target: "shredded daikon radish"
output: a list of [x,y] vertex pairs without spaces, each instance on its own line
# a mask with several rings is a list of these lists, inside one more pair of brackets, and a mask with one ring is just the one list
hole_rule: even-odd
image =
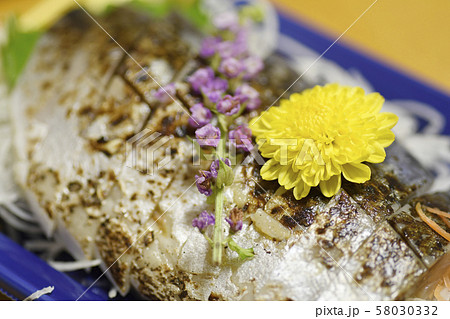
[[50,294],[54,291],[54,286],[49,286],[35,292],[23,300],[26,301],[33,301],[39,299],[41,296],[45,295]]
[[35,234],[42,233],[42,231],[39,227],[35,225],[31,225],[18,219],[17,217],[8,210],[1,206],[0,207],[0,217],[7,223],[18,230],[28,233]]
[[36,222],[36,219],[29,211],[25,210],[18,206],[13,203],[6,202],[2,204],[4,205],[3,206],[11,212],[17,217],[25,221],[32,222]]
[[34,251],[40,251],[52,249],[53,250],[61,249],[64,247],[61,243],[53,242],[48,240],[44,240],[36,239],[37,240],[33,240],[25,241],[23,245],[27,250]]
[[79,270],[86,269],[98,266],[100,265],[101,261],[100,259],[96,259],[94,260],[87,260],[71,261],[65,262],[49,260],[47,262],[54,268],[62,272],[67,272]]

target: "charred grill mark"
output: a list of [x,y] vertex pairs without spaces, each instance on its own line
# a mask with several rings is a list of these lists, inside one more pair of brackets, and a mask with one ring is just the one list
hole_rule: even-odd
[[[128,274],[130,270],[130,267],[128,263],[124,261],[124,258],[119,258],[132,244],[132,239],[130,234],[124,229],[119,220],[114,218],[107,220],[101,224],[98,230],[98,235],[96,241],[97,246],[100,254],[107,267],[112,266],[109,270],[120,289],[124,290],[127,288],[128,280]],[[129,254],[133,247],[126,253]]]
[[390,188],[386,186],[382,178],[377,176],[362,184],[350,183],[346,181],[343,182],[343,187],[352,197],[365,211],[376,223],[383,221],[394,213],[393,207],[397,201]]
[[417,258],[415,254],[385,221],[368,239],[345,266],[349,272],[353,274],[354,279],[367,291],[381,295],[394,299],[413,284],[415,278],[417,278],[425,271],[425,267]]
[[423,222],[415,219],[405,212],[401,212],[393,216],[389,221],[395,229],[405,241],[416,253],[427,266],[431,266],[436,260],[445,254],[447,250],[446,247],[448,243],[446,240],[436,233],[427,225]]
[[[412,199],[409,205],[405,207],[397,214],[391,217],[389,221],[390,223],[410,247],[415,251],[417,255],[427,267],[431,267],[434,263],[446,254],[449,250],[449,243],[420,219],[414,207],[419,201],[423,206],[436,207],[444,211],[450,211],[450,195],[443,193],[425,195]],[[429,218],[436,222],[441,227],[450,231],[445,223],[437,216],[433,214],[427,214]]]

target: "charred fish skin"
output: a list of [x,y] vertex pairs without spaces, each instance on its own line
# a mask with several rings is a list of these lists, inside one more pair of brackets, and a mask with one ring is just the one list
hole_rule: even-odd
[[[423,221],[419,217],[415,209],[417,203],[428,207],[437,208],[446,212],[450,211],[450,196],[446,193],[436,193],[432,194],[428,194],[413,198],[408,204],[401,208],[398,213],[391,217],[388,221],[394,226],[397,231],[414,250],[427,268],[431,268],[437,261],[448,253],[449,249],[449,243],[432,229]],[[447,225],[437,215],[429,214],[429,218],[433,220],[437,224],[444,229],[449,230]]]
[[372,176],[370,180],[362,184],[355,184],[344,182],[343,186],[359,205],[364,208],[371,218],[377,223],[384,221],[393,214],[411,198],[427,191],[431,186],[433,179],[431,173],[427,170],[403,148],[399,142],[394,142],[391,146],[386,149],[386,158],[384,162],[379,164],[371,164]]
[[[128,41],[126,46],[151,77],[122,52],[115,57],[116,47],[92,23],[77,15],[68,17],[60,25],[60,30],[71,29],[77,46],[59,39],[55,48],[63,47],[66,53],[51,69],[51,75],[58,75],[67,83],[74,83],[55,92],[48,90],[40,96],[32,77],[45,51],[39,47],[15,93],[17,138],[24,181],[23,186],[32,197],[31,203],[53,222],[57,231],[77,258],[101,258],[108,275],[123,295],[133,286],[147,299],[191,300],[286,299],[365,299],[361,286],[372,299],[394,299],[425,270],[412,251],[385,220],[413,194],[426,188],[427,183],[421,183],[422,188],[412,189],[411,185],[419,183],[415,177],[425,180],[429,175],[418,165],[411,167],[415,174],[409,175],[399,170],[409,157],[396,157],[389,152],[386,163],[375,165],[373,181],[377,195],[364,203],[364,192],[370,190],[370,183],[357,190],[345,185],[338,195],[329,200],[316,191],[301,201],[295,200],[291,191],[283,192],[276,182],[263,181],[259,173],[260,166],[253,162],[235,169],[235,182],[226,193],[225,213],[236,207],[244,212],[244,228],[234,238],[242,247],[254,247],[256,255],[251,261],[241,262],[234,251],[225,248],[225,260],[223,267],[214,267],[209,263],[211,250],[203,235],[191,226],[192,219],[201,211],[208,208],[204,196],[196,191],[193,178],[199,167],[194,165],[192,147],[184,137],[189,131],[186,110],[197,100],[184,79],[203,63],[193,59],[191,44],[184,40],[185,28],[174,28],[171,20],[154,21],[127,11],[118,11],[119,20],[106,16],[102,22]],[[252,84],[260,91],[265,105],[270,105],[298,77],[278,56],[268,58],[266,71]],[[162,106],[149,94],[157,87],[150,77],[160,81],[164,85],[173,81],[180,82],[173,102]],[[147,157],[143,156],[133,160],[126,141],[142,131],[145,150],[162,140],[164,146]],[[92,78],[103,85],[83,87],[80,83],[89,83],[90,64],[101,59],[103,72],[94,69]],[[164,59],[165,54],[172,49],[176,52],[189,52],[176,59]],[[49,31],[41,47],[64,32]],[[167,41],[148,32],[157,32],[161,28],[168,30]],[[66,76],[64,66],[75,56],[77,63]],[[40,100],[38,108],[27,100],[28,91]],[[401,267],[389,281],[393,261],[398,261]],[[398,183],[389,183],[387,174],[400,175]],[[189,31],[189,39],[198,44],[198,33]],[[304,85],[301,81],[294,91],[300,91]],[[150,138],[152,132],[160,133],[156,139]],[[167,158],[167,164],[153,167]],[[96,41],[103,45],[87,46]],[[43,134],[33,134],[42,128]],[[378,288],[381,281],[386,287]],[[37,79],[39,83],[49,78]]]
[[[16,120],[17,126],[29,125],[21,131],[30,133],[19,137],[29,156],[21,159],[26,163],[30,162],[24,186],[35,198],[31,201],[34,206],[43,208],[43,214],[54,223],[49,232],[54,230],[69,246],[70,250],[78,259],[100,257],[104,263],[103,268],[111,267],[109,273],[121,293],[126,293],[130,287],[130,280],[137,287],[149,292],[149,297],[184,299],[194,298],[207,300],[208,294],[193,293],[198,285],[194,279],[189,294],[163,288],[166,277],[157,275],[172,273],[169,279],[175,282],[181,273],[176,271],[177,257],[165,258],[174,252],[165,253],[162,247],[171,241],[158,234],[170,232],[171,219],[164,217],[164,223],[152,221],[170,209],[161,204],[178,199],[164,190],[170,189],[170,185],[183,186],[187,180],[182,172],[190,170],[186,163],[191,161],[192,154],[179,129],[187,124],[187,117],[178,107],[181,101],[160,109],[154,101],[148,101],[122,70],[121,65],[128,63],[122,53],[111,62],[103,60],[102,70],[112,70],[102,74],[101,85],[89,86],[87,90],[77,84],[81,80],[90,83],[89,63],[96,61],[95,49],[104,57],[117,48],[103,45],[101,50],[96,45],[90,46],[94,52],[88,50],[75,60],[85,64],[72,66],[77,75],[75,79],[69,78],[73,73],[63,76],[66,82],[74,81],[74,86],[69,85],[58,90],[59,99],[53,96],[52,90],[40,97],[42,107],[30,113],[34,106],[23,102],[26,96],[22,93],[35,85],[24,80],[15,94],[15,104],[19,105]],[[54,50],[64,47],[67,54],[58,58],[61,63],[52,65],[55,74],[64,75],[65,64],[72,62],[64,59],[74,57],[90,43],[110,43],[109,39],[87,20],[78,13],[69,16],[46,35],[55,46]],[[137,132],[137,127],[160,132],[170,138],[171,167],[166,167],[150,175],[142,169],[149,163],[140,163],[144,167],[127,167],[126,139]],[[127,48],[139,48],[142,38],[141,20],[133,14],[121,12],[121,20],[136,21],[137,27]],[[202,207],[204,199],[189,194],[198,204],[183,220],[184,233],[193,233],[190,222]],[[38,46],[37,55],[25,72],[24,79],[30,79],[46,49]],[[61,37],[67,28],[77,30],[69,43],[52,41],[54,37]],[[144,272],[151,268],[152,276],[134,276],[136,268]],[[50,104],[55,99],[61,112],[56,117]],[[115,16],[111,20],[107,17],[100,22],[108,27],[114,26]],[[37,138],[32,131],[41,126],[45,128],[46,132]],[[226,293],[208,292],[227,300],[234,297]],[[60,130],[67,132],[67,139],[63,143],[67,148],[60,148],[62,140]],[[53,153],[55,159],[64,157],[64,161],[49,161],[46,155]],[[149,227],[152,240],[141,240],[148,237],[143,231]],[[152,161],[160,161],[162,154],[156,154]],[[266,88],[268,98],[277,95]],[[282,76],[278,74],[276,78],[281,81]],[[186,93],[181,92],[180,96],[186,97]],[[189,174],[191,178],[194,174],[192,169]],[[175,240],[176,248],[181,244]],[[151,285],[155,289],[143,288]],[[99,79],[94,71],[93,78]],[[187,209],[184,204],[179,210]],[[152,74],[156,80],[159,74]],[[62,129],[58,124],[65,123]],[[197,281],[202,279],[197,274]],[[231,290],[236,294],[236,287]]]

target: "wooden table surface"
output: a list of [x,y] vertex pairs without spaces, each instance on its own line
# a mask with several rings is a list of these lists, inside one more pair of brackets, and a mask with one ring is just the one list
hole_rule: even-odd
[[[425,82],[430,84],[450,94],[450,0],[377,0],[313,0],[272,0],[279,8],[324,32],[332,38],[336,38],[348,28],[367,8],[375,2],[371,9],[366,12],[345,35],[341,40],[350,44],[367,53],[387,62]],[[35,4],[38,0],[0,0],[0,17],[12,11],[23,12]]]

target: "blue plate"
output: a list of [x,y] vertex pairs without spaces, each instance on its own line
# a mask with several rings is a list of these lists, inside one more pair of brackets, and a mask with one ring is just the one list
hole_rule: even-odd
[[[44,261],[0,233],[0,288],[13,298],[19,300],[23,299],[35,292],[45,287],[54,286],[54,290],[51,294],[42,296],[39,300],[48,300],[46,301],[62,300],[67,301],[76,300],[84,293],[87,288],[67,275],[58,271],[51,267]],[[93,300],[98,301],[103,300],[107,300],[107,292],[96,289],[89,289],[80,300]]]

